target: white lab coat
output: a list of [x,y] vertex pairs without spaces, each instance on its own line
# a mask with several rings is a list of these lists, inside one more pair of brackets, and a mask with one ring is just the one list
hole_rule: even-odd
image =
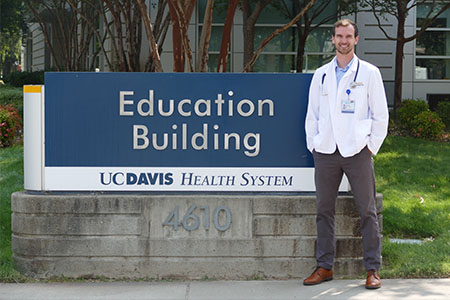
[[[341,155],[345,157],[350,157],[358,153],[367,146],[374,155],[378,152],[387,134],[388,122],[388,107],[382,78],[378,68],[367,62],[361,60],[355,56],[353,63],[341,80],[338,89],[336,78],[334,60],[315,71],[310,88],[308,108],[305,125],[308,149],[312,152],[314,150],[319,153],[330,154],[334,153],[337,146]],[[354,113],[342,113],[342,103],[343,98],[351,97],[355,102]],[[360,65],[356,80],[358,86],[354,87],[350,86],[357,72],[358,60]],[[325,74],[324,83],[322,84],[323,73]],[[350,94],[345,93],[350,88]]]

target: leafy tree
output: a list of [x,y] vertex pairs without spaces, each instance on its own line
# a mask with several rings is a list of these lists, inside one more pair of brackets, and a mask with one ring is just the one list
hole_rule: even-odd
[[[363,0],[360,4],[364,7],[369,7],[377,21],[380,29],[388,40],[396,41],[395,68],[395,78],[394,101],[394,113],[398,110],[401,104],[402,94],[403,60],[403,53],[405,44],[414,40],[423,34],[427,28],[429,28],[438,17],[450,8],[450,1],[448,0],[439,1],[419,0]],[[406,20],[410,12],[420,5],[426,5],[428,9],[428,13],[417,25],[418,30],[410,36],[406,36],[405,29]],[[383,26],[380,17],[386,20],[388,16],[393,16],[397,21],[397,30],[395,36],[389,34]]]
[[[314,4],[296,23],[297,39],[297,48],[296,71],[300,73],[303,71],[304,55],[306,47],[306,43],[309,36],[313,31],[316,33],[317,37],[321,37],[322,42],[330,38],[330,34],[327,32],[319,32],[317,29],[321,26],[328,23],[333,23],[342,15],[349,15],[357,12],[357,7],[353,1],[349,0],[317,0]],[[273,5],[285,16],[290,19],[294,19],[295,15],[296,15],[309,4],[310,0],[298,0],[290,1],[283,0],[279,1],[273,1]],[[318,52],[327,52],[323,48],[323,42],[319,46]],[[333,9],[333,4],[335,4],[337,9]],[[293,2],[293,6],[287,2]]]
[[20,56],[22,31],[24,31],[25,27],[23,16],[23,4],[21,0],[0,0],[0,71],[5,75],[11,72],[15,63],[19,61]]

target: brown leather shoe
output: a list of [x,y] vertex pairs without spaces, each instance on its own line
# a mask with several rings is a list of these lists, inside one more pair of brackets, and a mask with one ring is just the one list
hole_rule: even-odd
[[324,281],[329,281],[333,279],[333,270],[329,270],[321,267],[317,267],[313,273],[307,278],[303,281],[304,286],[305,285],[314,285],[322,283]]
[[365,286],[368,289],[377,289],[381,287],[381,280],[377,270],[369,270],[367,276],[367,278]]

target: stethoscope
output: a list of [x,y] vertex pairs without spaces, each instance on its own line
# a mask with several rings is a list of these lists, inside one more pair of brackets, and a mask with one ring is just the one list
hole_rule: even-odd
[[[357,68],[354,78],[353,83],[355,83],[359,72],[360,62],[358,58],[357,63]],[[323,86],[326,75],[326,73],[324,73],[322,77],[322,86]]]

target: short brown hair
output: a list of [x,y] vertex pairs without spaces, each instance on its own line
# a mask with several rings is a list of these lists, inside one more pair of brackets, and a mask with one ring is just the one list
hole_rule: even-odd
[[358,35],[358,28],[356,24],[356,23],[349,19],[344,19],[340,20],[335,23],[332,31],[332,35],[335,36],[335,32],[336,28],[341,26],[346,27],[350,25],[352,25],[354,29],[354,36],[357,37]]

